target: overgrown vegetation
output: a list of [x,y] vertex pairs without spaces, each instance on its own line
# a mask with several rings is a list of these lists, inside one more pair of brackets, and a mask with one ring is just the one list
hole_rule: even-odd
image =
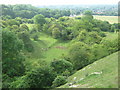
[[[3,58],[3,88],[55,88],[66,83],[67,83],[67,78],[78,70],[79,70],[92,63],[102,58],[115,52],[119,51],[118,39],[119,29],[120,24],[117,23],[111,24],[108,22],[95,19],[94,18],[91,11],[85,11],[83,16],[78,18],[79,17],[75,18],[67,17],[71,14],[66,10],[58,11],[50,9],[49,14],[42,13],[47,10],[35,8],[29,5],[15,5],[11,6],[1,5],[4,10],[6,7],[9,12],[4,12],[1,22],[2,32],[2,36],[3,36],[2,40],[3,46],[2,44],[3,52],[2,50]],[[54,14],[54,12],[58,12],[58,14]],[[13,9],[11,11],[10,7]]]

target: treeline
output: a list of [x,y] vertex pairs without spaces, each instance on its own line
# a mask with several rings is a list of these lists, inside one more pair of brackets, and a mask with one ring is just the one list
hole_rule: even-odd
[[4,4],[0,5],[0,6],[2,10],[2,11],[0,15],[4,20],[8,18],[9,19],[13,19],[17,17],[25,18],[30,19],[35,16],[35,15],[40,14],[44,15],[46,17],[51,18],[49,17],[58,18],[62,16],[70,16],[70,11],[68,10],[62,10],[56,9],[42,8],[38,8],[31,5],[17,4],[19,5],[5,5]]
[[57,5],[55,6],[39,6],[37,7],[44,8],[57,9],[64,10],[65,9],[70,10],[72,16],[73,15],[79,15],[84,13],[84,11],[89,10],[91,10],[93,13],[93,15],[99,15],[114,16],[118,16],[118,9],[119,11],[118,7],[119,9],[118,5]]
[[[30,19],[34,17],[35,15],[40,14],[44,15],[44,16],[49,18],[52,17],[57,19],[58,18],[63,16],[78,15],[85,13],[83,12],[89,9],[90,10],[94,13],[91,14],[96,15],[102,15],[113,16],[117,16],[118,14],[118,9],[116,5],[111,5],[103,6],[105,5],[97,6],[88,6],[84,7],[86,6],[79,5],[73,6],[75,5],[71,5],[63,6],[65,5],[59,6],[50,6],[50,7],[48,6],[44,7],[46,6],[42,7],[42,5],[40,8],[36,7],[33,6],[28,4],[29,5],[24,4],[12,5],[7,5],[1,4],[0,6],[2,11],[1,12],[0,17],[5,20],[8,19],[13,19],[17,17]],[[85,8],[87,7],[88,7],[89,8]]]
[[[116,24],[110,24],[109,22],[97,20],[93,18],[92,13],[91,11],[85,11],[83,17],[77,17],[73,18],[69,17],[60,17],[57,19],[52,17],[47,19],[44,15],[40,14],[35,15],[32,19],[25,19],[25,20],[19,17],[20,18],[2,20],[1,26],[2,28],[2,52],[3,58],[2,63],[3,63],[2,67],[3,77],[2,81],[3,83],[3,88],[54,88],[64,84],[67,82],[67,77],[74,73],[76,71],[94,62],[95,61],[108,55],[119,50],[120,50],[118,43],[119,39],[111,40],[105,40],[104,37],[106,37],[106,32],[112,32],[119,33],[120,28],[120,24],[114,23]],[[40,35],[37,34],[40,33],[44,33],[49,35],[54,38],[63,42],[69,40],[70,44],[68,48],[68,54],[64,55],[60,58],[52,61],[50,64],[46,63],[47,59],[46,61],[42,60],[36,61],[38,60],[35,60],[36,64],[33,64],[34,68],[29,62],[26,62],[26,53],[32,53],[34,50],[33,43],[32,45],[33,40],[37,42],[38,40],[38,43],[40,39]],[[27,25],[29,20],[32,20],[32,24],[30,29]]]

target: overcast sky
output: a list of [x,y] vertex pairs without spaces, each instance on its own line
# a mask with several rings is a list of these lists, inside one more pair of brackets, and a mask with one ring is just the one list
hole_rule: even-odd
[[31,4],[36,6],[37,5],[66,5],[81,4],[85,4],[89,5],[90,3],[90,5],[93,4],[116,4],[120,1],[118,0],[1,0],[0,3],[1,4]]

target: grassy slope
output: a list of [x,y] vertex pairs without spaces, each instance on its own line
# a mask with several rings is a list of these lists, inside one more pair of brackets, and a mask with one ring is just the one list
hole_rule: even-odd
[[112,24],[114,23],[118,23],[118,16],[102,16],[94,15],[94,18],[99,20],[106,21],[107,21]]
[[[82,69],[78,71],[74,74],[68,78],[68,82],[68,83],[62,86],[58,88],[70,88],[70,86],[68,86],[68,84],[69,83],[77,82],[73,85],[76,85],[75,88],[117,88],[118,86],[118,52],[115,53],[110,55],[97,61],[92,64],[89,65]],[[90,73],[95,73],[93,72],[103,72],[100,74],[92,74]],[[76,78],[74,81],[74,77],[76,77]],[[81,79],[83,78],[83,80],[79,80]]]
[[32,53],[28,53],[26,52],[28,58],[26,59],[26,63],[29,65],[27,66],[32,65],[31,67],[35,68],[33,67],[38,64],[36,63],[39,62],[41,60],[45,61],[49,64],[52,60],[57,59],[61,59],[59,58],[64,56],[62,55],[65,55],[67,53],[67,49],[64,49],[56,48],[58,46],[66,47],[67,48],[67,47],[69,43],[65,42],[61,42],[55,39],[50,36],[47,35],[43,33],[38,33],[39,39],[39,41],[36,41],[32,40],[32,43],[34,47],[34,51]]
[[105,39],[110,40],[116,40],[114,39],[118,38],[118,33],[106,32],[107,37],[106,35]]

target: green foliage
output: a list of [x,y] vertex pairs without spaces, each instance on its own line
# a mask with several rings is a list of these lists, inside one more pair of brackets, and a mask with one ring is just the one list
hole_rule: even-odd
[[118,38],[114,40],[105,40],[100,43],[103,44],[107,49],[109,53],[113,53],[119,50],[119,40],[118,42],[119,39]]
[[30,34],[34,34],[34,33],[38,32],[37,26],[35,25],[33,25],[30,29]]
[[52,32],[52,36],[55,38],[60,38],[61,33],[59,29],[60,28],[54,28]]
[[115,26],[113,25],[111,25],[111,32],[114,32],[115,30]]
[[34,35],[33,38],[36,42],[37,41],[39,40],[38,37],[39,39],[38,35]]
[[56,75],[52,70],[50,67],[47,66],[41,67],[40,68],[34,69],[31,71],[27,73],[27,81],[25,81],[29,83],[29,87],[32,88],[50,88],[52,84],[52,81],[55,79]]
[[22,33],[18,33],[19,38],[22,39],[23,43],[24,43],[24,47],[28,52],[32,52],[34,49],[30,39],[29,33],[28,32],[24,32]]
[[[119,24],[112,24],[112,25],[105,21],[101,21],[99,20],[93,19],[92,12],[90,11],[86,11],[83,16],[84,17],[61,17],[64,16],[68,16],[74,14],[80,14],[81,11],[76,12],[77,10],[74,11],[72,10],[65,9],[63,10],[43,8],[36,8],[30,5],[2,5],[3,11],[2,21],[1,25],[3,29],[3,47],[2,45],[3,51],[2,50],[3,56],[3,87],[16,88],[47,88],[56,87],[64,84],[68,81],[66,81],[67,77],[74,73],[74,69],[80,69],[84,67],[89,64],[90,64],[99,59],[119,50],[118,39],[112,40],[105,40],[103,39],[108,37],[107,32],[119,32]],[[23,48],[25,49],[24,52],[27,58],[24,62],[24,58],[22,54],[23,52]],[[57,61],[52,59],[57,58]],[[88,73],[86,73],[85,76],[88,76]],[[24,72],[26,71],[26,75],[24,75],[25,73]],[[50,18],[50,17],[54,17],[55,18]],[[65,59],[60,59],[60,58],[64,58]],[[26,69],[25,67],[24,65],[26,65]],[[28,52],[25,51],[27,50]],[[51,67],[48,66],[50,65]],[[58,75],[57,77],[55,76]],[[58,76],[61,75],[63,76]]]
[[57,87],[66,83],[67,83],[67,81],[65,77],[66,76],[57,76],[53,82],[53,83],[52,87]]
[[27,75],[23,76],[16,78],[17,79],[10,83],[9,89],[10,88],[30,88],[28,83],[26,79],[27,79]]
[[103,22],[99,22],[101,23],[97,25],[99,25],[101,30],[104,31],[110,31],[111,30],[110,26],[112,26],[108,23],[110,22],[104,21]]
[[20,26],[20,25],[19,21],[16,21],[15,19],[11,19],[6,21],[9,26],[16,25]]
[[13,80],[13,78],[11,78],[6,74],[2,74],[2,88],[6,88],[10,87],[10,84]]
[[92,59],[93,56],[90,52],[90,48],[85,44],[81,42],[76,42],[70,46],[69,53],[68,52],[69,61],[73,63],[75,69],[79,69],[84,67],[85,66],[89,64]]
[[[114,53],[98,60],[91,64],[90,64],[82,69],[77,71],[77,72],[72,75],[71,76],[67,78],[67,82],[68,80],[67,84],[63,85],[57,88],[70,88],[72,87],[67,85],[70,83],[76,82],[75,84],[77,89],[78,88],[99,88],[97,87],[102,88],[109,88],[111,85],[111,88],[118,88],[118,77],[119,79],[118,72],[118,60],[119,54],[120,52],[115,52],[117,53]],[[92,74],[94,73],[100,73],[98,74]],[[74,81],[75,76],[76,78]]]
[[23,24],[20,26],[20,32],[23,31],[23,32],[28,31],[29,31],[29,29],[27,25]]
[[42,25],[46,23],[45,17],[43,15],[39,14],[39,15],[34,16],[34,23],[37,24],[38,24]]
[[24,23],[22,22],[22,18],[20,17],[16,17],[15,20],[19,21],[20,24]]
[[91,44],[90,45],[97,43],[98,44],[101,42],[102,38],[100,37],[98,32],[88,32],[84,30],[85,31],[81,31],[77,37],[77,40],[83,42],[87,44]]
[[19,32],[19,27],[17,25],[13,25],[11,28],[11,31],[16,32],[14,33]]
[[57,61],[52,61],[51,63],[51,67],[53,67],[54,71],[55,71],[59,74],[61,74],[65,72],[65,71],[69,71],[71,73],[73,69],[73,65],[68,61],[64,60],[55,60]]
[[106,34],[103,32],[99,32],[98,34],[102,37],[106,37]]
[[92,51],[93,56],[94,54],[94,59],[91,61],[94,62],[94,60],[97,60],[106,56],[109,55],[108,47],[107,47],[104,45],[98,44],[94,44],[91,49]]
[[88,10],[84,12],[84,15],[92,15],[92,11],[88,11]]
[[84,13],[84,17],[81,19],[84,19],[89,20],[89,21],[93,19],[92,12],[93,11],[85,11]]
[[3,70],[3,74],[6,74],[10,77],[19,76],[24,74],[25,69],[23,64],[24,58],[22,54],[21,55],[21,51],[23,48],[23,44],[21,40],[19,39],[18,38],[14,33],[6,30],[3,30],[2,33],[2,58],[3,58],[2,62],[3,66],[2,65]]

